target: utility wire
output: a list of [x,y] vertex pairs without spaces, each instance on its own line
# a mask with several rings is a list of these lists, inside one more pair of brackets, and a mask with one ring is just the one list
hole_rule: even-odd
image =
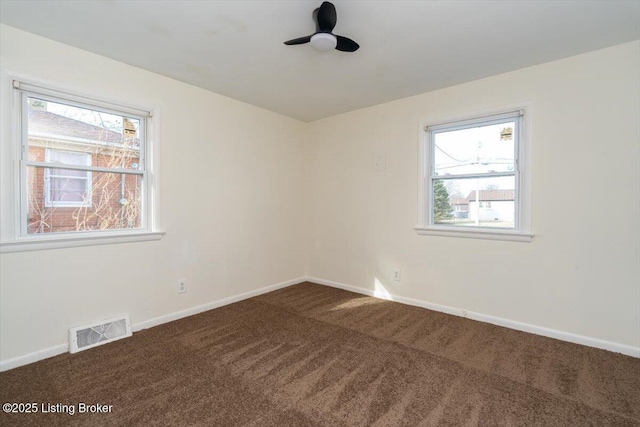
[[468,162],[468,160],[461,160],[457,159],[449,154],[441,148],[436,144],[434,144],[437,149],[439,150],[448,157],[452,159],[457,162],[461,163],[464,162]]
[[436,170],[448,169],[453,168],[466,166],[482,164],[483,165],[488,165],[509,164],[513,164],[513,162],[479,162],[473,162],[471,163],[463,163],[455,165],[445,166],[440,166],[436,165]]

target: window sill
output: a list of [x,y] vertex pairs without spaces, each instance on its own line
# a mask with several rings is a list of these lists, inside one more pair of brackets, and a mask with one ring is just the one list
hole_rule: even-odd
[[510,241],[523,242],[528,243],[532,241],[534,235],[521,232],[517,232],[508,230],[498,230],[478,229],[470,230],[466,229],[462,230],[455,228],[415,227],[415,231],[420,235],[425,235],[449,237],[468,238],[493,240]]
[[0,253],[6,253],[54,249],[89,246],[111,244],[137,242],[159,240],[166,233],[162,231],[136,231],[134,232],[90,232],[79,235],[61,233],[55,236],[32,236],[20,238],[10,241],[0,242]]

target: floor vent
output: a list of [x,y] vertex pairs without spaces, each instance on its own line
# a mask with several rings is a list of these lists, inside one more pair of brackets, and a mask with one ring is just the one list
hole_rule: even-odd
[[130,337],[132,333],[129,314],[92,324],[69,329],[70,349],[70,353],[74,353],[123,338]]

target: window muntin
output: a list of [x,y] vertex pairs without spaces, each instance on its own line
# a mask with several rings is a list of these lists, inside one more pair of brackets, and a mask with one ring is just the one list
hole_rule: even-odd
[[453,230],[504,232],[521,232],[521,172],[519,167],[523,116],[521,111],[426,127],[424,170],[425,211],[423,228],[438,230]]
[[48,235],[104,231],[150,231],[147,165],[145,155],[148,113],[136,114],[92,101],[70,99],[46,89],[40,93],[29,85],[18,87],[21,115],[21,189],[20,236]]

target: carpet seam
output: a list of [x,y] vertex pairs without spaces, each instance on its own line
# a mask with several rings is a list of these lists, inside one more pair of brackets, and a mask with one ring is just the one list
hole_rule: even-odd
[[[527,384],[499,374],[486,371],[463,363],[429,351],[415,348],[398,342],[392,341],[382,338],[375,337],[364,332],[353,329],[339,324],[335,324],[325,320],[321,320],[314,317],[308,316],[288,306],[283,306],[267,301],[259,300],[269,293],[248,299],[256,299],[256,302],[286,310],[291,313],[299,315],[304,318],[313,320],[353,332],[371,339],[379,339],[389,344],[393,344],[401,348],[428,354],[431,356],[457,364],[464,368],[487,375],[492,375],[538,391],[550,396],[586,406],[594,410],[600,411],[607,414],[619,416],[630,421],[640,422],[640,419],[635,418],[625,414],[593,406],[583,401],[578,400],[569,396],[558,394],[536,387]],[[377,299],[375,297],[365,296],[350,291],[342,290],[341,291],[351,293],[360,297]],[[306,282],[319,286],[323,286],[333,290],[335,288],[311,282]],[[382,300],[383,303],[393,303],[407,305],[398,302]],[[435,311],[420,307],[417,308],[433,312]],[[448,316],[452,315],[441,313]],[[500,328],[504,327],[493,325]],[[550,339],[554,338],[544,337]],[[527,333],[522,331],[518,332]]]

